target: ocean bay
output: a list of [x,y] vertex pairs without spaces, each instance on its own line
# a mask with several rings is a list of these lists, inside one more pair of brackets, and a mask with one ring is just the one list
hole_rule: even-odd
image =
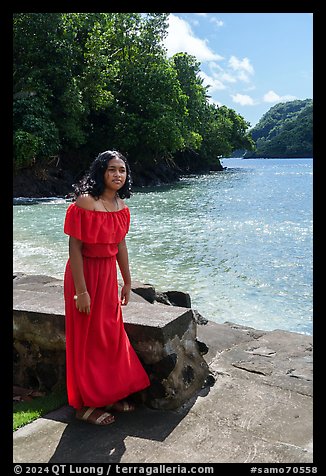
[[[312,173],[313,161],[309,159],[223,159],[226,170],[203,175],[186,176],[173,185],[137,190],[127,202],[131,212],[131,225],[127,240],[133,279],[153,284],[158,291],[177,290],[189,292],[193,306],[205,317],[219,323],[227,321],[266,330],[280,329],[312,334]],[[45,200],[14,200],[14,272],[51,275],[62,279],[68,254],[68,237],[63,234],[63,221],[69,201],[56,197]]]

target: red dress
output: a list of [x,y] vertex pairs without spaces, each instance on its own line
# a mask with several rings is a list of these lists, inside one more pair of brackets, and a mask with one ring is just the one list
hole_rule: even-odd
[[77,311],[74,299],[75,289],[69,258],[67,262],[64,277],[64,289],[66,324],[66,362],[68,403],[78,410],[84,407],[102,407],[113,403],[149,386],[149,379],[134,350],[125,331],[122,317],[121,304],[118,293],[117,267],[116,256],[118,249],[118,243],[122,241],[128,231],[130,222],[130,212],[128,207],[115,212],[102,212],[83,209],[72,202],[67,209],[63,232],[83,242],[82,251],[85,280],[91,301],[90,315]]

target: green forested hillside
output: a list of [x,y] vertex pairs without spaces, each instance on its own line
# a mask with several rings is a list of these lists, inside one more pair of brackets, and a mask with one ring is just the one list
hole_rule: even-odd
[[256,152],[246,152],[245,158],[256,157],[313,157],[313,99],[306,99],[304,100],[296,100],[277,104],[270,109],[261,119],[257,125],[250,131],[253,139],[256,144]]
[[13,17],[13,79],[14,167],[15,175],[25,176],[35,168],[42,177],[47,166],[61,167],[76,176],[84,170],[100,151],[116,149],[127,155],[134,175],[140,177],[143,183],[148,175],[171,169],[182,172],[208,169],[219,166],[219,157],[228,155],[236,148],[252,149],[253,142],[248,131],[250,124],[232,109],[211,104],[200,74],[200,64],[195,57],[184,53],[178,53],[168,59],[162,40],[167,35],[168,13],[15,13]]

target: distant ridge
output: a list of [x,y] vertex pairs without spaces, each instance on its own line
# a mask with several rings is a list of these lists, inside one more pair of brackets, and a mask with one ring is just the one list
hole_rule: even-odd
[[304,158],[313,157],[313,99],[306,99],[304,100],[296,100],[277,104],[264,114],[256,126],[250,130],[253,139],[256,145],[256,151],[244,152],[244,158],[262,157],[267,158],[279,157],[290,158],[300,157]]

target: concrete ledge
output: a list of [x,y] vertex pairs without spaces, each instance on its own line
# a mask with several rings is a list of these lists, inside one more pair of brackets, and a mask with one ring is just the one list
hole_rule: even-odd
[[273,387],[281,388],[286,391],[294,392],[311,397],[313,396],[313,336],[280,330],[268,331],[263,331],[230,323],[221,324],[210,322],[204,326],[198,326],[198,338],[206,342],[210,351],[205,356],[214,377],[232,375],[251,382],[257,382]]
[[209,352],[204,356],[216,380],[214,386],[202,388],[178,409],[172,410],[153,409],[141,405],[132,414],[117,414],[115,424],[103,430],[76,420],[72,408],[65,406],[16,431],[13,438],[13,462],[18,463],[128,463],[132,464],[185,463],[212,464],[216,463],[279,464],[293,464],[316,463],[316,457],[313,453],[312,344],[312,336],[277,330],[267,332],[230,323],[219,324],[210,321],[197,328],[198,337],[208,345]]
[[[150,388],[140,393],[139,398],[153,408],[177,408],[202,387],[209,373],[208,365],[200,353],[196,340],[196,323],[192,309],[166,305],[158,303],[151,304],[133,292],[131,302],[122,310],[126,331],[151,380]],[[65,324],[63,290],[63,282],[54,278],[39,276],[18,276],[14,279],[13,302],[14,351],[14,384],[21,386],[30,386],[48,390],[65,382]]]

